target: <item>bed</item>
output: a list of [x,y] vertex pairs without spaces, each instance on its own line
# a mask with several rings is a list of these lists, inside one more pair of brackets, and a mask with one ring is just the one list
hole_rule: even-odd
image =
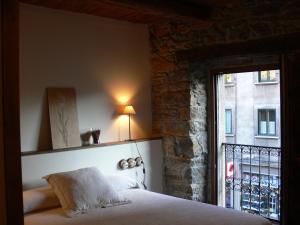
[[131,200],[131,204],[122,205],[106,208],[96,209],[85,214],[70,218],[65,216],[62,208],[54,208],[31,213],[24,216],[25,225],[272,225],[269,221],[259,216],[211,205],[169,196],[140,189],[128,189],[121,191],[124,196]]

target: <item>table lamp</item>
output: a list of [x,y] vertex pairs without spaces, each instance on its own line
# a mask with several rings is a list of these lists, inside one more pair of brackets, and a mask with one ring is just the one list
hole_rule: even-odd
[[131,115],[137,114],[136,113],[132,105],[126,105],[124,108],[123,114],[128,115],[129,119],[128,118],[129,122],[129,139],[128,139],[129,141],[132,140],[131,137]]

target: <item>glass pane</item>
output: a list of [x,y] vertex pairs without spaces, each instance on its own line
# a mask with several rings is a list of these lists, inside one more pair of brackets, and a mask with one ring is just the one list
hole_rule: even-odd
[[274,122],[269,122],[269,134],[271,135],[275,135],[276,133],[276,123]]
[[260,75],[259,73],[260,77],[259,81],[268,81],[268,77],[269,71],[260,71]]
[[259,110],[259,121],[267,121],[267,110]]
[[231,134],[232,132],[232,110],[228,109],[226,109],[225,112],[225,130],[226,134]]
[[267,134],[267,122],[265,121],[260,121],[259,126],[259,134]]
[[275,123],[276,119],[276,114],[275,110],[269,110],[269,121],[274,121]]
[[228,84],[233,83],[233,75],[231,74],[226,74],[225,77],[225,83]]
[[271,81],[276,81],[277,80],[276,76],[276,72],[278,71],[274,70],[270,70],[272,71],[268,71],[270,72],[269,79]]

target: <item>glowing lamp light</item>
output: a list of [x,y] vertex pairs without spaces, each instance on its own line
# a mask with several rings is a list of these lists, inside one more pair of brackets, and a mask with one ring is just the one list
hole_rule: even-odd
[[129,115],[136,114],[136,113],[132,105],[126,105],[124,108],[123,114]]
[[118,102],[122,104],[126,104],[128,102],[129,98],[130,97],[126,95],[122,95],[118,97],[117,98]]
[[130,127],[131,122],[130,124],[131,120],[130,115],[132,115],[136,114],[136,113],[132,105],[127,105],[124,107],[123,114],[128,115],[129,119],[128,117],[129,125],[129,139],[128,139],[129,141],[132,140],[131,137],[131,125]]

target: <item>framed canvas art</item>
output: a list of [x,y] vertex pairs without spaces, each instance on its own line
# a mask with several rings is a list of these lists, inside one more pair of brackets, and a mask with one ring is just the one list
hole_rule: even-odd
[[76,98],[76,93],[74,88],[48,88],[47,90],[48,98],[49,110],[51,133],[52,141],[52,145],[53,149],[67,148],[81,146],[80,134],[79,129],[77,113]]

